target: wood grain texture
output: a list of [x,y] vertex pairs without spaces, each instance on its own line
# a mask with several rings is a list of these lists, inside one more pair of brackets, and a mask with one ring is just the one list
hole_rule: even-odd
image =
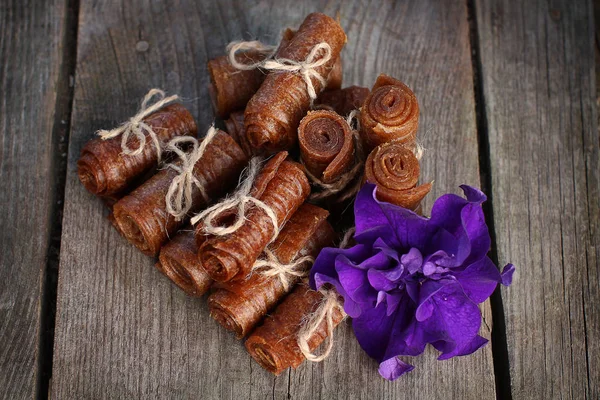
[[0,86],[3,92],[0,101],[0,354],[0,399],[34,398],[38,395],[40,355],[41,306],[44,277],[51,239],[55,179],[58,172],[55,167],[56,138],[54,138],[57,107],[64,99],[57,99],[60,83],[66,1],[57,0],[43,2],[21,1],[1,2],[0,7]]
[[[336,331],[337,344],[331,357],[321,364],[306,363],[298,369],[276,378],[260,368],[248,355],[240,342],[210,319],[204,299],[191,299],[155,271],[152,260],[138,253],[109,226],[101,203],[86,192],[77,178],[75,164],[81,148],[96,129],[114,126],[135,112],[140,98],[151,86],[182,94],[203,131],[213,119],[207,88],[206,58],[222,54],[225,44],[234,39],[258,37],[266,42],[276,42],[281,28],[299,25],[306,14],[316,10],[339,15],[350,40],[344,52],[345,84],[372,85],[380,71],[404,80],[418,95],[422,112],[421,136],[428,151],[422,164],[423,179],[436,181],[435,189],[426,205],[429,209],[434,198],[447,191],[458,192],[459,183],[479,184],[478,155],[466,4],[434,1],[378,2],[263,1],[258,3],[231,1],[178,2],[176,7],[160,1],[116,3],[108,0],[82,3],[80,13],[78,52],[60,269],[52,394],[56,398],[341,398],[430,398],[493,399],[495,394],[491,346],[471,356],[438,363],[432,350],[414,361],[418,370],[390,384],[379,377],[376,363],[368,358],[359,347],[347,323]],[[488,304],[484,304],[484,336],[489,337],[490,313]],[[148,51],[135,51],[140,40],[149,43]]]
[[476,3],[486,113],[488,121],[493,199],[498,255],[501,262],[511,261],[518,267],[512,287],[502,290],[513,399],[540,398],[600,399],[600,342],[599,223],[600,181],[597,109],[595,97],[593,8],[590,1],[530,1],[525,3],[481,0]]

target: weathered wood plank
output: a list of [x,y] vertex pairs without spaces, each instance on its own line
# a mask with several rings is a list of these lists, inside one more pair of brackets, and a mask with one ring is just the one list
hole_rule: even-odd
[[[184,1],[175,8],[157,0],[143,5],[105,1],[81,4],[72,135],[70,146],[58,299],[53,392],[54,397],[102,398],[179,397],[210,398],[340,398],[359,397],[429,398],[452,394],[455,398],[495,398],[491,346],[471,357],[437,363],[433,351],[415,362],[419,370],[392,384],[378,377],[375,364],[362,353],[347,324],[337,330],[337,346],[331,358],[320,365],[307,363],[294,372],[275,378],[254,363],[237,340],[210,320],[203,300],[189,299],[153,269],[152,262],[125,243],[103,218],[102,204],[84,191],[75,174],[75,163],[81,148],[96,128],[113,126],[135,112],[138,100],[149,87],[158,86],[182,94],[203,127],[213,119],[206,87],[208,80],[205,64],[207,58],[221,54],[226,43],[234,39],[255,37],[274,42],[283,26],[298,25],[306,14],[317,9],[334,16],[338,10],[350,40],[344,54],[346,84],[371,85],[380,71],[402,78],[415,89],[422,106],[422,129],[425,145],[431,149],[423,162],[423,177],[437,181],[434,197],[446,191],[457,191],[460,183],[479,185],[479,175],[472,78],[466,5],[413,1],[401,4],[368,5],[357,2],[331,2],[324,7],[317,0],[251,3],[234,1],[204,2],[200,4]],[[139,40],[149,42],[149,49],[141,54],[135,50]],[[489,325],[489,305],[483,308]]]
[[481,0],[476,2],[484,94],[489,131],[493,201],[499,260],[514,262],[518,267],[513,287],[502,290],[513,398],[600,398],[600,342],[599,224],[600,180],[595,77],[594,72],[594,29],[592,4],[588,1],[536,1],[522,2]]
[[0,84],[2,95],[0,102],[0,358],[0,399],[35,398],[38,393],[40,378],[40,343],[42,318],[41,314],[46,264],[50,249],[56,185],[58,177],[56,151],[60,127],[55,126],[62,105],[68,104],[68,99],[59,99],[57,94],[68,82],[62,74],[63,44],[66,15],[66,1],[57,0],[43,2],[21,1],[1,2],[0,7]]

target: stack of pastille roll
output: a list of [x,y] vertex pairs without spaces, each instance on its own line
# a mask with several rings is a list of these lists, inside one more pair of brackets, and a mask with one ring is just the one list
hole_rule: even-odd
[[[431,189],[431,183],[419,185],[421,147],[417,143],[419,108],[415,95],[404,83],[382,74],[371,89],[353,86],[342,89],[342,49],[348,39],[338,21],[319,13],[309,14],[297,30],[285,29],[279,45],[266,45],[259,42],[234,42],[228,45],[226,55],[209,61],[210,85],[208,89],[217,119],[222,119],[227,133],[211,125],[199,140],[196,121],[175,95],[169,97],[155,88],[147,94],[137,115],[111,131],[98,131],[99,136],[85,145],[78,163],[79,178],[88,191],[102,198],[111,209],[109,218],[121,235],[142,252],[158,259],[157,268],[191,297],[208,294],[209,313],[218,323],[242,339],[251,356],[266,369],[277,374],[290,367],[297,368],[304,360],[321,361],[331,351],[333,329],[346,317],[338,294],[330,290],[312,291],[305,282],[312,264],[324,246],[349,246],[328,220],[332,211],[346,208],[366,181],[376,184],[379,199],[419,212],[421,200]],[[320,355],[312,354],[325,341]]]

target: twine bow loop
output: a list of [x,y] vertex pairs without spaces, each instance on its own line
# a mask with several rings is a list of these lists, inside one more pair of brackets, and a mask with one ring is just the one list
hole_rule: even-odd
[[[195,224],[202,220],[203,224],[204,233],[219,236],[231,234],[241,228],[246,219],[246,213],[248,206],[253,205],[262,209],[268,216],[274,228],[274,232],[271,241],[275,240],[279,232],[279,225],[277,217],[273,209],[257,198],[250,196],[254,181],[260,170],[260,159],[256,157],[251,160],[242,184],[234,195],[208,208],[191,219],[191,223]],[[236,208],[236,219],[233,224],[225,226],[217,223],[219,217],[225,212]]]
[[[327,358],[331,351],[333,346],[334,315],[336,310],[341,313],[344,318],[346,315],[338,299],[338,294],[333,290],[322,288],[318,291],[323,295],[323,299],[316,311],[311,316],[299,333],[297,341],[299,347],[306,359],[315,362],[319,362]],[[324,320],[326,323],[326,343],[325,348],[321,355],[315,355],[310,349],[308,342]]]
[[[187,136],[175,137],[167,144],[167,149],[177,154],[181,163],[171,163],[167,167],[172,169],[179,173],[172,181],[167,192],[165,199],[168,213],[173,216],[178,222],[185,217],[193,204],[192,196],[194,185],[198,190],[205,201],[209,200],[203,185],[194,175],[194,168],[196,163],[201,159],[205,152],[208,145],[219,131],[213,125],[209,128],[204,139],[199,143],[197,139]],[[189,152],[182,151],[180,145],[191,144],[192,148]]]
[[[121,125],[111,130],[99,130],[97,133],[103,141],[121,135],[121,145],[122,153],[126,155],[135,156],[142,152],[146,144],[146,136],[143,132],[146,131],[154,143],[157,154],[158,160],[161,160],[162,151],[160,142],[154,130],[142,120],[146,117],[157,111],[166,105],[178,99],[177,95],[166,97],[165,93],[162,89],[153,88],[147,93],[142,102],[140,109],[137,114]],[[138,140],[138,147],[135,149],[130,148],[128,143],[129,139],[132,135]],[[152,104],[149,102],[157,95],[159,100]]]
[[[297,61],[285,58],[274,58],[277,47],[262,44],[260,41],[240,42],[231,42],[227,47],[228,54],[231,65],[240,70],[248,70],[259,68],[268,71],[277,71],[298,73],[303,79],[306,85],[308,94],[312,102],[316,99],[317,95],[315,88],[312,81],[313,78],[320,82],[322,86],[326,86],[326,78],[320,75],[316,70],[316,68],[323,66],[332,58],[332,50],[329,44],[325,42],[319,43],[312,48],[304,61]],[[268,55],[263,61],[246,64],[240,63],[235,57],[237,52],[249,50],[258,51]]]
[[237,52],[254,51],[268,56],[265,58],[271,58],[274,54],[277,48],[276,46],[266,45],[259,41],[235,41],[227,44],[226,50],[230,64],[239,70],[252,70],[258,68],[262,65],[263,61],[259,61],[250,63],[242,63],[237,60],[236,56]]
[[306,256],[300,257],[293,261],[287,264],[281,263],[274,253],[270,250],[266,248],[265,253],[266,258],[257,260],[253,266],[253,270],[258,270],[264,275],[268,277],[275,276],[279,278],[285,290],[288,291],[294,278],[302,278],[306,276],[308,272],[303,264],[308,263],[314,263],[314,258],[310,256]]

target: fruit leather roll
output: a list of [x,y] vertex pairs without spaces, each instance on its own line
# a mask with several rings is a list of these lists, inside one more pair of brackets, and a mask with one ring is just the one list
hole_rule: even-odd
[[240,146],[244,152],[248,157],[251,157],[258,154],[254,150],[250,145],[245,134],[244,121],[244,111],[237,111],[231,113],[228,119],[224,120],[225,128],[229,134]]
[[[311,104],[307,83],[299,72],[275,70],[268,74],[265,80],[257,92],[250,100],[245,111],[245,122],[246,134],[250,143],[254,148],[263,149],[270,153],[291,148],[297,141],[297,129],[301,119],[307,112]],[[321,51],[313,60],[306,60],[312,50],[321,43],[327,43],[331,50],[331,58],[326,63],[311,70],[324,78],[328,77],[346,41],[346,36],[339,23],[324,14],[314,13],[308,15],[288,45],[276,53],[276,59],[282,60],[286,59],[295,62],[316,61],[322,59],[325,51]],[[325,85],[315,77],[309,78],[317,94],[321,92]]]
[[159,256],[159,261],[156,266],[159,270],[184,291],[191,296],[202,296],[210,287],[213,281],[200,266],[197,257],[198,250],[193,229],[189,226],[189,230],[182,230],[172,239],[161,248]]
[[327,90],[321,93],[315,102],[318,108],[330,109],[343,116],[347,116],[351,111],[360,109],[361,108],[370,92],[368,88],[357,86],[351,86],[343,89],[331,90]]
[[334,182],[354,164],[354,142],[352,130],[344,118],[332,111],[320,110],[310,112],[302,119],[298,131],[298,135],[301,158],[306,168],[312,176],[324,183]]
[[[198,256],[202,266],[213,280],[220,282],[228,281],[237,275],[241,279],[247,276],[258,257],[272,240],[276,231],[272,220],[264,209],[250,204],[246,211],[241,227],[233,232],[223,236],[207,236],[201,224],[196,231],[199,248]],[[288,152],[280,152],[268,161],[257,175],[254,181],[250,196],[258,200],[267,207],[271,209],[276,219],[278,227],[281,228],[304,202],[310,193],[310,186],[307,178],[300,165],[294,162],[286,160]]]
[[[107,196],[124,191],[140,176],[156,167],[159,159],[155,145],[148,132],[144,130],[146,143],[141,153],[134,155],[123,154],[121,143],[123,137],[119,136],[104,140],[97,138],[90,140],[83,148],[77,164],[79,178],[88,191],[98,196]],[[166,145],[171,139],[177,136],[197,136],[197,127],[193,117],[185,107],[179,104],[170,104],[143,119],[143,122],[153,130],[162,146]],[[137,137],[129,137],[129,147],[136,148],[139,144]]]
[[416,97],[410,88],[400,81],[386,75],[382,74],[377,79],[373,88],[364,103],[359,118],[361,129],[361,136],[367,152],[383,143],[396,140],[414,149],[419,119],[419,106]]
[[[276,375],[278,375],[289,367],[296,368],[304,361],[305,357],[298,344],[298,336],[309,316],[314,313],[324,300],[323,293],[312,290],[304,283],[297,286],[274,311],[271,315],[266,317],[262,325],[256,328],[254,332],[250,335],[245,343],[245,347],[250,354],[262,367]],[[308,346],[312,352],[332,333],[327,330],[327,322],[323,320],[308,340]],[[332,316],[334,326],[338,325],[343,318],[342,312],[336,308]]]
[[431,183],[417,186],[420,173],[420,163],[411,150],[400,142],[393,141],[378,146],[369,154],[365,166],[365,180],[377,185],[377,196],[379,200],[395,204],[408,209],[417,210],[422,200],[432,187]]
[[[180,173],[171,168],[165,168],[159,172],[139,187],[116,203],[113,208],[114,216],[123,235],[133,244],[144,253],[153,256],[157,254],[163,244],[186,222],[184,218],[179,220],[167,212],[166,195],[173,180]],[[206,198],[196,186],[192,187],[191,205],[190,212],[194,212],[205,207],[210,199],[214,199],[223,195],[236,184],[240,173],[247,162],[247,157],[237,143],[223,131],[218,131],[208,144],[202,157],[195,163],[192,173],[205,192]]]
[[[210,77],[209,91],[215,113],[218,117],[223,118],[227,117],[232,111],[243,109],[249,100],[256,92],[262,83],[266,75],[263,71],[257,68],[245,70],[240,70],[231,65],[228,55],[224,55],[208,61],[208,70]],[[268,54],[252,51],[248,51],[237,57],[240,62],[247,62],[253,63],[262,61]]]
[[[247,278],[242,280],[234,280],[224,283],[215,285],[215,291],[209,296],[208,301],[211,316],[227,329],[235,332],[238,338],[245,337],[262,319],[293,287],[301,277],[291,275],[287,275],[285,284],[278,276],[272,276],[264,274],[259,270],[254,270]],[[316,257],[323,247],[332,245],[335,238],[335,234],[332,227],[327,221],[328,211],[305,202],[284,226],[275,242],[268,247],[280,264],[287,265],[304,256]],[[308,268],[309,263],[305,262],[303,267]]]
[[[259,68],[247,69],[238,69],[231,64],[228,54],[208,61],[208,70],[210,77],[209,91],[216,115],[221,118],[225,118],[236,110],[243,110],[250,99],[257,91],[266,77],[267,73]],[[342,77],[342,60],[338,58],[331,72],[327,87],[329,89],[335,89],[341,87]],[[269,54],[250,50],[235,56],[240,63],[254,64],[264,60]],[[296,32],[288,28],[283,33],[279,48],[280,50],[289,43]]]

